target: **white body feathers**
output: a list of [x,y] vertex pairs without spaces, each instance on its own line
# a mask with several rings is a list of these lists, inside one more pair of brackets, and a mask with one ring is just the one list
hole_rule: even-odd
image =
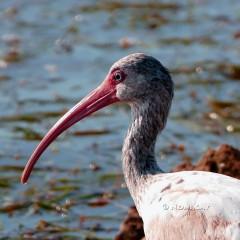
[[158,174],[149,179],[149,184],[147,188],[143,193],[141,197],[141,201],[138,207],[139,212],[144,222],[144,228],[147,240],[174,240],[178,239],[191,240],[240,240],[240,180],[220,174],[198,171],[184,171],[182,172]]

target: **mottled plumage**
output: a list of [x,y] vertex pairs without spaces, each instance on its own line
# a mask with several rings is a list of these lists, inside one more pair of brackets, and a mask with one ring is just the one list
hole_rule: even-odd
[[22,182],[26,182],[34,165],[42,153],[51,142],[65,130],[78,121],[95,111],[114,102],[121,101],[126,102],[131,106],[132,114],[132,122],[130,126],[124,143],[122,156],[124,176],[129,190],[139,212],[144,222],[144,229],[147,240],[240,240],[240,181],[230,177],[214,173],[194,171],[171,173],[165,173],[158,167],[154,153],[155,144],[158,134],[165,126],[173,95],[173,84],[169,72],[154,58],[141,53],[135,53],[117,61],[111,68],[103,83],[61,118],[46,135],[35,150],[25,168],[22,178]]

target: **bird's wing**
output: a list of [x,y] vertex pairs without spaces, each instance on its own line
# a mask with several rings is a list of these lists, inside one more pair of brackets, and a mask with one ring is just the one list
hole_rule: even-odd
[[[206,172],[196,171],[186,171],[175,173],[161,174],[153,176],[142,200],[141,206],[139,210],[144,221],[146,234],[150,235],[150,240],[165,239],[186,239],[184,240],[193,239],[210,240],[214,239],[225,240],[240,240],[240,181],[224,175]],[[156,234],[157,230],[159,232],[154,239],[152,233]],[[199,236],[204,235],[204,237]]]

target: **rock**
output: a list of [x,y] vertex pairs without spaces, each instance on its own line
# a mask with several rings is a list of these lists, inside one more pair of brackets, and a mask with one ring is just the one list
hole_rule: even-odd
[[219,146],[216,150],[212,149],[209,149],[197,163],[198,164],[194,165],[191,163],[182,163],[178,165],[172,170],[173,172],[185,170],[192,170],[209,171],[227,175],[233,177],[240,179],[240,151],[237,149],[225,144]]
[[123,222],[120,227],[120,230],[118,234],[115,238],[114,240],[143,240],[144,235],[143,226],[143,222],[137,211],[135,206],[131,206],[128,211],[128,212],[127,216]]

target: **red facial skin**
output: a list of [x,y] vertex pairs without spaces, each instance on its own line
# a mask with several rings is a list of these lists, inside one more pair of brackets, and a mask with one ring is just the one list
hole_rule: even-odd
[[84,98],[71,109],[63,116],[56,123],[43,138],[32,154],[26,165],[22,174],[21,181],[22,183],[26,183],[32,171],[34,166],[42,154],[49,145],[63,132],[79,121],[100,109],[111,104],[119,101],[116,95],[116,86],[126,78],[126,74],[122,71],[117,68],[112,70],[105,80],[103,81],[101,85],[94,90],[88,95]]

